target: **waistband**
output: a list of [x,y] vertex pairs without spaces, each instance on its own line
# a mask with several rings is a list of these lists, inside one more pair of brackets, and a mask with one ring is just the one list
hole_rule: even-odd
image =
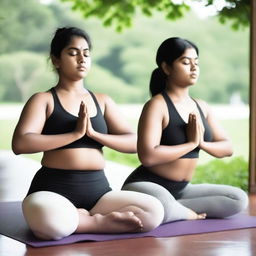
[[71,172],[75,174],[85,174],[100,172],[104,172],[104,170],[103,169],[93,170],[84,170],[68,169],[51,168],[50,167],[42,166],[39,171],[49,172],[53,172],[57,173],[60,172],[64,174],[67,173],[65,174],[70,174]]

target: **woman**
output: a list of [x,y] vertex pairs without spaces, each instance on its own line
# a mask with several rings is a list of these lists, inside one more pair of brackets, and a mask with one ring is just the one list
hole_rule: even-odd
[[107,146],[120,152],[131,153],[136,153],[136,137],[118,111],[116,105],[106,94],[94,94],[86,89],[83,81],[91,68],[91,43],[89,37],[83,30],[72,27],[65,27],[57,29],[51,44],[50,56],[58,77],[58,84],[46,92],[37,93],[29,99],[24,108],[14,133],[12,145],[15,154],[43,152],[42,162],[42,168],[38,171],[33,179],[27,195],[23,202],[23,212],[26,220],[31,229],[38,238],[45,239],[60,239],[75,232],[104,233],[143,232],[148,231],[158,226],[163,221],[163,207],[157,199],[141,193],[125,191],[112,191],[104,174],[104,160],[102,147]]
[[190,184],[199,156],[199,150],[203,150],[213,156],[220,158],[232,155],[232,146],[230,140],[215,119],[209,107],[204,101],[192,99],[189,93],[189,88],[196,83],[199,75],[198,50],[197,46],[190,41],[175,37],[166,40],[161,44],[157,52],[156,61],[158,67],[152,73],[150,84],[150,89],[152,97],[144,106],[140,119],[138,129],[138,142],[137,146],[139,158],[142,164],[128,177],[122,189],[143,192],[154,196],[162,202],[165,212],[164,222],[186,219],[203,219],[207,217],[218,218],[230,216],[239,212],[247,207],[248,201],[247,195],[241,189],[224,185],[202,184],[194,185]]

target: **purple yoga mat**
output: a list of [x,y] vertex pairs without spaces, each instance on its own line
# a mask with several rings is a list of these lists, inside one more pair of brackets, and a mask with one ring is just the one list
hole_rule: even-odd
[[226,219],[211,219],[191,221],[179,221],[167,223],[160,226],[154,230],[149,232],[143,233],[113,234],[74,234],[57,241],[43,241],[36,238],[29,229],[23,217],[21,209],[21,202],[0,202],[0,234],[4,235],[34,247],[41,247],[59,245],[70,244],[83,241],[104,241],[146,237],[168,237],[184,235],[205,233],[246,228],[256,228],[256,216],[251,216],[244,214],[238,214]]

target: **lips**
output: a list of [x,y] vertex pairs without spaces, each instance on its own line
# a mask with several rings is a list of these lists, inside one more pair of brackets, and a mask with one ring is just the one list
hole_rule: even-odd
[[87,70],[86,69],[86,67],[84,66],[78,66],[78,68],[76,69],[83,71]]

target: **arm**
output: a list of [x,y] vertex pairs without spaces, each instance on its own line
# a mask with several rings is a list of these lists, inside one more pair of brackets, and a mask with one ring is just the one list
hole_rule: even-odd
[[229,137],[228,137],[223,129],[217,121],[209,107],[205,102],[201,102],[202,108],[205,111],[207,119],[208,122],[213,134],[213,138],[212,142],[207,142],[203,140],[203,133],[202,133],[200,142],[199,147],[206,152],[215,157],[221,158],[223,157],[230,156],[233,154],[233,150],[231,141]]
[[163,128],[164,116],[167,116],[168,111],[165,105],[163,100],[159,97],[160,98],[155,98],[149,101],[144,107],[140,118],[138,130],[138,152],[139,158],[143,165],[149,167],[174,161],[194,149],[198,145],[199,141],[199,133],[197,130],[197,121],[194,115],[190,115],[190,119],[188,127],[188,131],[189,142],[183,144],[177,145],[172,146],[160,145],[161,136]]
[[19,120],[14,132],[12,140],[12,149],[15,154],[30,153],[34,153],[52,150],[70,143],[78,139],[83,136],[85,128],[84,127],[84,118],[81,116],[78,122],[77,127],[74,132],[64,134],[52,135],[43,135],[41,134],[45,121],[47,117],[47,113],[49,106],[49,93],[38,93],[31,97],[25,105],[22,112]]
[[104,117],[106,121],[108,128],[109,134],[104,134],[97,132],[93,130],[90,124],[90,120],[88,118],[88,125],[90,126],[87,130],[87,135],[105,146],[123,153],[137,153],[137,147],[136,145],[137,141],[137,137],[119,111],[117,106],[111,98],[106,95],[100,94],[102,95],[98,95],[100,102],[104,102]]

